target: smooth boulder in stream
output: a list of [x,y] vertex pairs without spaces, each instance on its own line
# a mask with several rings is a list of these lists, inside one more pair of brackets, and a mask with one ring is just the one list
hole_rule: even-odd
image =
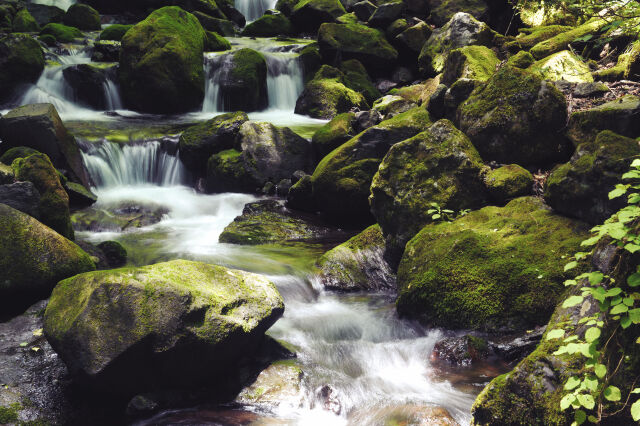
[[36,82],[43,70],[45,63],[42,49],[36,40],[25,34],[10,34],[0,39],[0,99],[3,99],[12,93],[17,85],[32,83]]
[[153,113],[178,113],[194,110],[201,106],[204,95],[203,51],[205,36],[204,30],[196,17],[176,6],[172,6],[155,10],[143,21],[137,24],[126,33],[122,40],[122,50],[120,56],[119,78],[125,103],[130,107],[141,111]]
[[61,357],[73,375],[82,383],[90,384],[94,390],[129,396],[144,390],[205,384],[237,374],[235,367],[242,358],[251,358],[264,338],[264,332],[284,313],[284,303],[274,284],[264,276],[186,260],[176,260],[143,267],[85,273],[60,282],[54,290],[44,316],[44,333],[54,349]]

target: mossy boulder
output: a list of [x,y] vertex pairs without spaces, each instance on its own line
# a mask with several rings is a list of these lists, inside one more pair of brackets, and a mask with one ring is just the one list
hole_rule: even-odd
[[0,306],[4,314],[9,311],[18,313],[31,304],[48,296],[58,281],[85,272],[95,269],[95,265],[88,255],[75,244],[33,218],[4,204],[0,204],[0,268],[3,272],[0,284]]
[[506,43],[505,46],[510,52],[514,53],[522,50],[527,51],[540,42],[547,40],[557,35],[568,31],[572,29],[572,27],[559,25],[548,25],[550,26],[545,26],[521,29],[517,37],[513,40]]
[[478,20],[485,21],[489,13],[489,5],[483,0],[432,0],[429,2],[430,6],[430,21],[432,22],[438,27],[445,25],[452,17],[456,13],[461,12],[468,13]]
[[349,111],[355,107],[363,109],[368,109],[367,103],[363,95],[349,88],[345,84],[345,75],[339,70],[324,64],[311,81],[306,84],[305,88],[296,102],[295,112],[299,114],[305,114],[315,118],[331,119],[338,114]]
[[566,103],[564,95],[552,84],[543,80],[536,74],[516,68],[505,66],[480,87],[458,108],[457,117],[460,129],[467,134],[485,161],[498,161],[499,163],[527,165],[542,165],[563,160],[568,157],[568,144],[562,132],[566,124]]
[[458,12],[443,26],[433,31],[430,37],[424,44],[420,52],[418,59],[418,65],[421,72],[428,77],[432,77],[441,72],[444,66],[445,61],[448,55],[451,51],[465,46],[474,45],[491,47],[497,35],[484,23],[477,20],[468,13]]
[[176,113],[194,110],[200,107],[204,96],[203,50],[205,34],[203,28],[194,16],[175,6],[161,8],[153,12],[144,20],[129,30],[122,39],[122,50],[120,56],[119,78],[123,97],[128,106],[137,110],[154,113]]
[[74,234],[70,219],[68,195],[64,189],[57,172],[50,160],[45,154],[37,153],[24,158],[16,159],[12,164],[16,180],[32,182],[40,194],[40,198],[38,208],[38,218],[41,222],[50,227],[63,236],[72,240],[74,239]]
[[348,112],[337,115],[330,121],[318,129],[314,134],[312,138],[312,142],[313,148],[316,154],[317,158],[323,158],[335,149],[355,136],[355,131],[353,126],[355,118],[355,113]]
[[285,360],[287,361],[276,361],[260,372],[258,376],[252,384],[242,390],[234,401],[241,404],[272,404],[281,407],[297,407],[304,402],[303,392],[304,386],[304,372],[295,361]]
[[443,68],[443,74],[441,78],[441,83],[449,86],[459,79],[464,78],[480,81],[487,81],[494,73],[500,61],[492,50],[484,46],[466,46],[450,52],[445,61]]
[[125,248],[119,242],[115,241],[103,241],[96,246],[101,251],[102,251],[106,258],[108,265],[113,268],[123,266],[126,264],[127,258],[127,252]]
[[294,31],[291,21],[282,13],[278,13],[276,14],[266,14],[254,21],[248,24],[247,25],[242,32],[242,36],[257,37],[270,37],[291,35]]
[[14,160],[18,158],[22,158],[38,152],[38,151],[32,148],[24,146],[14,147],[9,149],[0,156],[0,162],[1,162],[7,165],[11,165]]
[[594,225],[599,224],[626,205],[626,199],[622,197],[610,200],[608,194],[621,180],[621,175],[627,171],[632,160],[640,155],[640,147],[635,139],[625,137],[607,130],[599,133],[595,140],[578,145],[575,153],[569,162],[554,169],[547,180],[544,194],[546,202],[557,211],[568,216],[578,218]]
[[333,22],[339,17],[347,13],[339,0],[299,0],[292,10],[290,18],[295,27],[298,32],[309,33],[315,33],[323,22]]
[[39,192],[33,183],[27,181],[23,182],[14,182],[14,174],[13,170],[10,166],[0,165],[0,171],[4,177],[8,177],[10,180],[0,185],[0,203],[4,204],[31,216],[37,219],[39,218],[39,206],[41,197]]
[[223,69],[219,79],[220,91],[223,102],[224,110],[235,111],[245,111],[249,112],[265,109],[268,103],[267,92],[267,64],[263,54],[248,48],[244,48],[228,54],[224,57]]
[[386,2],[379,4],[377,8],[372,13],[367,22],[369,26],[383,29],[388,27],[399,18],[406,8],[406,4],[401,0],[393,0],[395,1]]
[[11,32],[13,26],[12,22],[16,12],[15,8],[9,4],[2,4],[0,7],[0,29],[4,32]]
[[534,180],[533,176],[529,171],[518,165],[511,164],[487,171],[484,175],[484,182],[491,199],[499,205],[503,205],[515,198],[532,194]]
[[372,180],[384,156],[392,145],[412,137],[428,128],[431,124],[428,112],[423,108],[418,107],[384,121],[363,131],[322,159],[316,168],[311,178],[314,198],[319,209],[333,221],[342,224],[361,224],[372,222],[368,199]]
[[0,39],[0,99],[5,99],[9,96],[14,93],[16,86],[36,82],[44,69],[45,62],[42,49],[38,42],[27,35],[23,34],[10,34]]
[[323,286],[328,289],[342,291],[354,291],[365,290],[376,291],[395,288],[395,275],[384,258],[385,248],[385,240],[378,224],[369,227],[357,235],[327,252],[318,261],[318,277]]
[[12,22],[14,32],[40,32],[40,27],[37,22],[29,12],[28,9],[25,8],[18,11],[14,17]]
[[535,63],[535,59],[529,52],[525,51],[520,51],[514,55],[510,56],[507,62],[507,65],[512,66],[518,68],[525,69],[529,67]]
[[368,104],[371,104],[382,95],[373,83],[366,69],[361,62],[355,59],[343,61],[340,66],[340,70],[345,74],[343,80],[345,85],[349,88],[363,95]]
[[232,149],[219,152],[211,157],[207,165],[207,189],[212,192],[238,191],[243,192],[256,192],[268,182],[276,184],[284,179],[288,179],[298,170],[310,170],[313,164],[313,158],[311,144],[305,139],[296,134],[288,128],[276,128],[272,123],[247,121],[240,126],[235,146],[242,152]]
[[59,7],[42,4],[32,3],[26,3],[26,8],[34,18],[41,27],[49,23],[54,22],[62,22],[65,12],[64,10],[59,8]]
[[14,175],[13,170],[10,166],[0,162],[0,185],[11,184],[14,180]]
[[304,175],[290,187],[287,197],[286,206],[292,209],[311,213],[315,213],[318,209],[313,196],[313,192],[311,180],[311,175]]
[[584,224],[554,214],[536,197],[524,197],[513,200],[504,207],[487,207],[470,213],[454,221],[427,225],[407,244],[398,272],[398,290],[397,310],[401,315],[419,319],[426,323],[453,328],[475,329],[496,331],[525,330],[547,322],[554,308],[565,292],[563,268],[567,257],[576,252],[586,235]]
[[214,154],[224,150],[232,149],[235,144],[235,140],[242,124],[250,119],[244,112],[236,112],[219,115],[208,121],[187,128],[180,136],[178,145],[180,158],[186,167],[197,174],[205,174],[207,160]]
[[109,26],[102,31],[99,36],[99,40],[104,40],[121,41],[127,31],[133,27],[133,25],[114,24]]
[[318,44],[315,42],[307,45],[301,50],[298,59],[302,66],[303,70],[304,80],[307,81],[313,78],[315,74],[322,65],[322,58],[320,54]]
[[117,41],[109,40],[96,40],[93,45],[93,50],[91,56],[91,61],[98,62],[118,62],[120,57],[121,48],[122,48],[121,42]]
[[575,145],[593,141],[601,130],[610,130],[623,136],[634,138],[640,136],[640,122],[637,118],[640,113],[640,97],[633,95],[626,95],[617,99],[595,107],[590,109],[575,112],[571,114],[567,128],[567,134]]
[[82,32],[77,28],[58,23],[49,23],[42,28],[40,35],[49,35],[55,38],[57,42],[66,43],[70,43],[79,38],[82,38],[83,36]]
[[431,216],[428,212],[432,203],[437,203],[441,208],[455,211],[479,208],[487,203],[487,197],[480,174],[483,167],[482,159],[467,137],[448,120],[440,120],[424,131],[411,138],[393,145],[382,161],[372,181],[370,201],[371,211],[380,225],[387,241],[389,258],[396,262],[399,260],[405,245],[424,226],[432,221]]
[[225,51],[231,49],[231,45],[229,41],[218,33],[210,31],[206,31],[206,36],[204,50],[208,52]]
[[432,34],[432,30],[430,26],[424,22],[421,22],[406,29],[394,37],[393,42],[397,49],[400,57],[408,61],[415,62],[417,59],[423,46]]
[[284,303],[275,286],[263,276],[192,261],[175,260],[139,268],[126,268],[85,273],[60,282],[54,290],[44,315],[44,333],[51,345],[65,363],[73,376],[98,390],[130,397],[140,392],[159,388],[191,386],[234,375],[241,360],[253,357],[264,337],[264,333],[284,312]]
[[[0,137],[3,141],[0,152],[15,152],[10,155],[15,158],[26,155],[29,148],[46,154],[57,169],[64,171],[67,178],[75,182],[81,183],[87,188],[91,186],[91,180],[84,164],[78,144],[75,138],[65,127],[53,104],[29,104],[10,111],[0,118]],[[11,148],[20,148],[16,151],[11,151]]]
[[395,64],[399,54],[389,43],[381,31],[358,24],[345,24],[325,23],[318,29],[318,42],[321,55],[326,63],[335,63],[342,60],[355,59],[361,62],[370,73],[377,75],[390,70]]
[[378,112],[382,118],[391,118],[400,113],[405,112],[417,106],[414,102],[409,101],[402,97],[397,95],[385,95],[375,101],[372,106],[372,110]]
[[87,207],[91,205],[97,201],[97,195],[82,185],[74,182],[68,181],[63,182],[63,186],[69,197],[69,204],[71,208],[82,208]]
[[73,27],[86,31],[96,31],[101,29],[101,25],[100,16],[97,10],[88,5],[76,3],[70,6],[66,12],[63,19],[64,24]]
[[205,30],[218,33],[224,36],[232,36],[236,35],[237,31],[237,26],[231,21],[225,18],[217,18],[213,17],[201,12],[197,11],[192,14],[194,15],[197,19]]
[[286,209],[281,201],[271,199],[246,204],[241,215],[237,217],[224,229],[219,238],[219,242],[224,243],[247,245],[308,241],[316,240],[329,232],[327,228],[311,222],[309,217],[305,217],[298,214],[294,214]]
[[71,89],[75,100],[97,110],[106,110],[109,106],[105,94],[104,86],[111,78],[116,76],[116,66],[97,66],[94,64],[77,64],[63,68],[63,76],[65,81]]
[[542,59],[550,55],[567,49],[572,42],[581,37],[598,32],[607,24],[607,20],[599,18],[594,18],[583,24],[573,28],[568,31],[560,33],[550,38],[540,42],[535,45],[530,49],[530,53],[537,59]]
[[564,50],[537,61],[530,66],[529,70],[538,74],[545,80],[554,81],[563,80],[576,83],[587,82],[593,82],[593,78],[589,66],[581,60],[578,56],[567,50]]

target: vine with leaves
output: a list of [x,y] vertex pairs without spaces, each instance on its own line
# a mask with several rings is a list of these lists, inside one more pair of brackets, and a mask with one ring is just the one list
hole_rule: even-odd
[[[575,286],[582,285],[580,294],[570,296],[561,304],[566,309],[582,304],[586,297],[590,296],[598,302],[599,310],[596,314],[582,318],[577,323],[587,328],[582,337],[575,334],[565,337],[572,326],[563,323],[564,327],[551,330],[546,335],[547,340],[562,339],[562,343],[554,355],[566,354],[582,356],[585,360],[585,366],[582,373],[569,377],[564,384],[565,393],[560,402],[560,410],[574,409],[574,425],[580,425],[586,422],[599,423],[605,414],[603,408],[605,401],[616,402],[622,401],[621,389],[609,383],[617,372],[622,362],[622,357],[614,370],[610,371],[605,353],[612,338],[620,328],[624,330],[640,323],[640,293],[627,291],[614,278],[599,271],[578,274],[575,278],[564,281],[566,286]],[[640,251],[640,236],[637,232],[640,215],[640,158],[632,162],[630,171],[622,175],[623,183],[617,185],[609,194],[610,200],[627,195],[627,205],[602,224],[591,229],[593,236],[582,242],[582,246],[591,248],[605,238],[611,239],[611,243],[632,254]],[[634,387],[624,402],[624,406],[633,401],[630,407],[630,414],[634,421],[640,421],[640,387]],[[626,278],[626,284],[630,290],[640,287],[640,264],[636,270]],[[572,261],[565,265],[565,271],[573,270],[592,252],[578,252]],[[603,331],[610,331],[609,335],[605,336]],[[634,342],[640,345],[640,337]]]

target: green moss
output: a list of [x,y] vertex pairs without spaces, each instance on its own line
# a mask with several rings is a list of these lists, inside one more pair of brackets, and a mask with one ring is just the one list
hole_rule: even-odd
[[528,52],[524,51],[520,51],[508,59],[507,64],[516,68],[525,69],[532,65],[535,61],[534,57]]
[[585,82],[593,82],[593,78],[589,66],[582,61],[578,56],[567,50],[555,53],[536,62],[529,67],[529,70],[539,74],[543,79],[553,81],[563,80],[576,83]]
[[450,52],[445,62],[443,70],[442,83],[446,85],[450,85],[460,78],[464,78],[482,81],[487,81],[494,73],[500,61],[492,50],[484,46],[466,46]]
[[322,158],[354,136],[355,132],[352,126],[356,115],[352,112],[348,112],[337,115],[330,121],[319,129],[313,134],[312,141],[313,146],[318,158]]
[[113,24],[109,26],[102,31],[99,36],[99,40],[106,40],[121,41],[126,32],[134,26],[132,25]]
[[462,12],[468,13],[477,19],[482,20],[486,19],[488,14],[488,8],[487,3],[481,0],[442,0],[434,2],[434,6],[431,10],[430,18],[437,26],[441,26],[447,23],[455,13]]
[[[53,36],[49,34],[46,34],[38,36],[38,39],[46,45],[50,47],[55,46],[57,42],[56,38]],[[56,65],[60,65],[58,64],[56,63]]]
[[8,406],[0,406],[0,424],[8,424],[13,423],[18,421],[18,415],[22,407],[19,403],[15,403]]
[[28,35],[16,33],[0,38],[0,67],[0,91],[8,94],[15,90],[16,86],[22,83],[31,83],[37,81],[44,68],[45,62],[43,52],[39,43]]
[[63,17],[64,24],[86,31],[96,31],[101,29],[101,23],[100,16],[97,10],[86,4],[77,3],[70,6]]
[[204,48],[205,51],[223,51],[231,49],[231,45],[229,41],[225,38],[217,33],[216,32],[206,31],[206,40]]
[[596,135],[602,130],[609,130],[628,137],[638,137],[640,126],[635,118],[640,110],[640,97],[632,95],[626,95],[617,99],[587,110],[575,112],[571,115],[568,126],[567,134],[575,145],[595,140]]
[[492,198],[497,202],[503,204],[514,198],[530,194],[531,193],[534,181],[532,174],[527,170],[518,165],[506,165],[495,169],[491,170],[486,173],[484,177],[485,184]]
[[550,55],[567,49],[570,43],[571,43],[577,39],[586,35],[596,33],[606,25],[607,21],[603,19],[595,18],[586,23],[576,27],[568,31],[559,34],[544,41],[539,42],[530,49],[530,53],[537,59],[541,59]]
[[65,43],[69,43],[74,41],[75,39],[83,37],[82,32],[77,28],[57,23],[49,23],[42,28],[40,35],[49,35],[55,38],[58,42]]
[[551,25],[549,26],[536,27],[525,33],[520,33],[516,39],[507,43],[506,46],[510,52],[522,50],[527,51],[540,42],[547,40],[557,35],[569,31],[573,27],[557,25]]
[[26,8],[25,8],[18,11],[15,16],[13,20],[13,32],[40,32],[40,27],[37,22],[29,12]]
[[408,243],[398,271],[399,296],[397,302],[398,313],[430,323],[449,327],[494,330],[504,329],[521,330],[545,323],[565,291],[563,286],[565,257],[575,252],[586,235],[584,225],[553,214],[536,198],[526,197],[513,200],[503,208],[487,207],[469,214],[453,222],[427,225]]
[[363,95],[370,106],[376,99],[382,96],[379,90],[375,87],[363,65],[358,60],[347,60],[342,63],[340,69],[344,73],[343,82],[349,88]]
[[15,159],[20,158],[28,157],[32,154],[38,153],[38,151],[32,148],[24,146],[15,147],[11,148],[4,153],[0,158],[0,162],[5,163],[3,164],[11,165]]
[[244,160],[241,152],[234,149],[225,150],[211,156],[207,163],[207,190],[210,192],[225,192],[229,191],[248,192],[254,192],[258,190],[256,183],[245,166]]
[[172,6],[155,10],[146,19],[127,31],[122,40],[122,50],[120,56],[119,75],[123,97],[131,107],[148,112],[161,113],[182,112],[198,108],[201,104],[204,94],[204,74],[202,60],[205,35],[204,30],[196,18],[178,7]]
[[277,14],[273,15],[264,15],[255,21],[247,24],[242,33],[243,36],[256,37],[272,37],[282,35],[290,35],[294,32],[292,24],[287,17],[282,14]]

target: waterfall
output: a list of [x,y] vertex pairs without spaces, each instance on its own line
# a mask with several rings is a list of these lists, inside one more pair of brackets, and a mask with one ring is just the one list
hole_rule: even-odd
[[235,0],[235,8],[241,13],[245,16],[247,22],[251,22],[256,20],[262,16],[266,10],[274,8],[277,2],[276,0]]
[[46,5],[51,6],[55,6],[64,10],[65,12],[72,5],[76,3],[76,0],[31,0],[31,3]]
[[[268,72],[267,77],[268,109],[293,112],[298,97],[304,88],[302,67],[297,56],[291,53],[260,52],[265,56]],[[220,91],[220,80],[232,69],[231,54],[206,54],[204,63],[206,83],[205,84],[205,95],[202,111],[209,113],[228,112],[225,101]]]
[[118,87],[109,74],[106,80],[103,84],[103,88],[105,95],[106,106],[108,111],[112,111],[119,110],[123,109],[123,104],[120,95]]
[[64,114],[85,110],[86,109],[76,105],[73,100],[73,91],[65,81],[63,77],[63,66],[50,66],[44,70],[36,84],[31,86],[25,93],[20,101],[20,105],[36,103],[49,103],[53,104],[59,113]]
[[85,164],[97,188],[105,188],[117,186],[128,186],[146,184],[153,184],[165,186],[179,185],[188,183],[188,173],[176,154],[171,156],[169,144],[175,146],[177,138],[165,138],[161,141],[155,140],[128,145],[123,145],[106,141],[99,143],[84,143],[82,156]]

